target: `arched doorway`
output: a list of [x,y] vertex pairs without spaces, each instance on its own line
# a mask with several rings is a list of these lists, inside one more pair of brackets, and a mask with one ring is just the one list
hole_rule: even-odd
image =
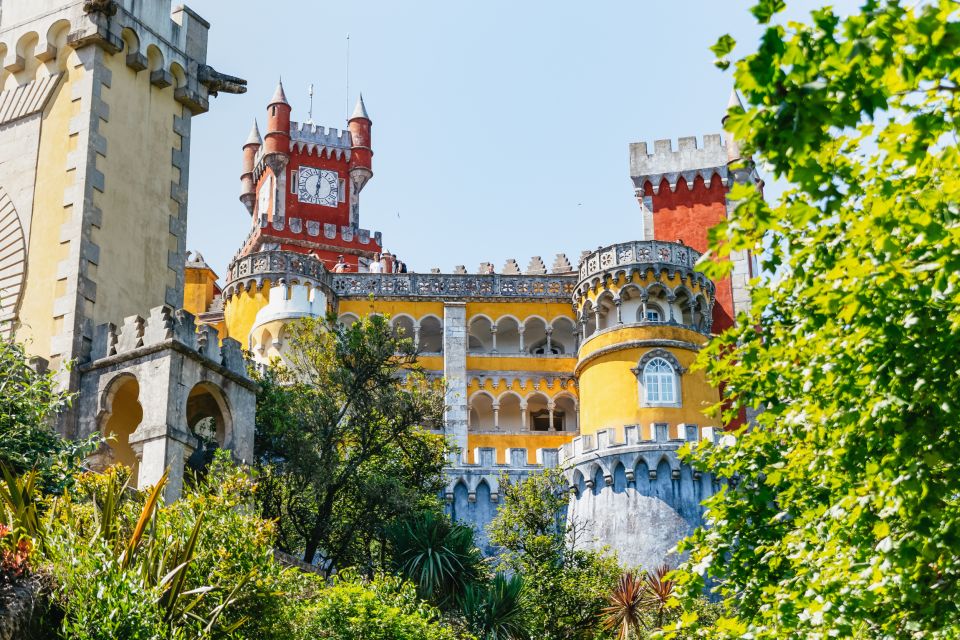
[[210,462],[216,449],[223,447],[228,442],[232,429],[232,421],[230,411],[222,391],[218,386],[209,382],[200,382],[192,388],[187,398],[186,415],[188,431],[199,440],[197,448],[187,461],[188,466],[196,471],[202,471]]
[[102,405],[104,412],[101,422],[101,432],[108,438],[106,456],[98,455],[96,463],[103,466],[120,463],[131,469],[131,486],[137,486],[139,467],[139,460],[129,442],[130,437],[140,424],[143,417],[143,411],[139,401],[139,382],[133,374],[121,374],[108,384],[103,396]]

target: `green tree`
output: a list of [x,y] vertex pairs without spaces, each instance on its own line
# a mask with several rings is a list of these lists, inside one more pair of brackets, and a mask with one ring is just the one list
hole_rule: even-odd
[[38,472],[38,482],[41,488],[60,492],[72,479],[72,474],[100,440],[73,441],[60,438],[53,429],[53,423],[58,413],[68,407],[73,398],[70,394],[59,390],[53,373],[40,370],[31,365],[22,345],[9,338],[0,337],[0,462],[18,475],[32,469]]
[[443,406],[442,392],[418,371],[412,340],[392,333],[385,318],[371,315],[345,328],[333,318],[302,320],[288,328],[288,368],[278,363],[260,379],[264,390],[258,402],[256,450],[259,473],[258,498],[263,516],[277,520],[280,547],[331,570],[351,566],[364,567],[369,573],[387,563],[385,541],[387,528],[398,519],[436,507],[448,448],[443,438],[425,429],[441,423]]
[[[738,317],[736,327],[705,348],[700,362],[714,382],[724,384],[728,416],[742,408],[762,410],[753,428],[740,430],[734,443],[696,449],[693,461],[732,481],[708,503],[708,525],[687,543],[691,561],[678,579],[687,593],[699,593],[708,574],[726,610],[711,634],[720,637],[787,638],[868,637],[957,637],[960,626],[960,374],[960,160],[957,141],[960,92],[960,4],[946,0],[917,3],[866,1],[855,14],[842,18],[828,8],[812,12],[808,23],[772,24],[782,0],[762,0],[752,10],[764,29],[757,51],[736,62],[735,78],[748,106],[731,110],[726,124],[744,151],[794,187],[771,205],[749,186],[736,187],[731,195],[740,204],[729,220],[714,231],[715,256],[746,248],[763,254],[764,270],[775,275],[754,285],[752,309]],[[734,43],[727,35],[714,48],[724,66]],[[713,276],[729,268],[706,264]]]
[[489,527],[490,542],[502,548],[501,561],[503,570],[523,576],[526,587],[526,604],[530,634],[534,638],[549,640],[591,639],[601,637],[601,618],[608,594],[621,573],[616,560],[595,552],[577,549],[576,541],[586,533],[577,523],[567,523],[564,516],[567,506],[566,482],[559,470],[547,470],[514,484],[504,478],[502,503],[497,516]]

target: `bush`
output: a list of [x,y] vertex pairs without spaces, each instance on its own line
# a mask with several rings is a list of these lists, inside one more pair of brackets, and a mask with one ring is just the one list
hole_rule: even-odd
[[413,585],[393,576],[380,576],[367,584],[352,573],[348,571],[334,578],[332,584],[318,592],[316,600],[300,609],[293,638],[300,640],[354,640],[360,638],[364,640],[467,640],[473,637],[442,622],[439,610],[419,599]]

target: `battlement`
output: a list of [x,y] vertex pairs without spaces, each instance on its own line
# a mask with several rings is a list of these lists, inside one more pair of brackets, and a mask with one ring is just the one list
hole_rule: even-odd
[[339,240],[345,243],[353,243],[361,245],[368,245],[372,242],[375,246],[370,247],[370,251],[378,251],[382,243],[382,234],[378,231],[372,231],[347,225],[339,226],[333,223],[322,223],[318,221],[304,220],[299,217],[276,217],[271,221],[264,214],[260,219],[259,229],[270,231],[279,231],[302,236],[306,238],[316,238],[320,241],[326,240],[333,241]]
[[447,483],[444,493],[447,502],[453,502],[459,485],[466,489],[468,502],[476,502],[478,490],[483,483],[489,491],[489,500],[495,503],[499,501],[501,479],[505,474],[511,483],[522,480],[531,474],[559,466],[559,450],[554,448],[536,448],[536,463],[528,463],[528,453],[526,448],[507,448],[506,453],[506,464],[496,463],[496,449],[492,447],[480,447],[474,449],[474,463],[466,463],[457,459],[446,469],[445,476]]
[[231,338],[219,339],[217,329],[208,325],[197,326],[193,315],[185,310],[163,305],[152,309],[147,319],[137,315],[126,317],[119,329],[112,323],[100,324],[95,330],[90,356],[90,364],[84,368],[95,367],[104,361],[119,356],[135,357],[143,353],[170,347],[188,351],[242,378],[246,378],[246,361],[239,342]]
[[672,141],[668,139],[655,141],[653,153],[649,153],[647,142],[630,143],[630,174],[639,195],[643,195],[646,183],[650,183],[654,194],[658,194],[663,181],[666,180],[671,191],[675,191],[680,181],[684,181],[688,189],[692,189],[697,175],[702,178],[706,187],[710,188],[714,177],[718,177],[725,187],[728,183],[728,154],[720,134],[712,134],[703,136],[703,146],[698,146],[696,137],[686,137],[678,139],[678,148],[674,150]]
[[353,145],[350,130],[341,130],[308,123],[290,122],[290,129],[291,143],[300,143],[301,150],[304,146],[342,149],[349,150]]

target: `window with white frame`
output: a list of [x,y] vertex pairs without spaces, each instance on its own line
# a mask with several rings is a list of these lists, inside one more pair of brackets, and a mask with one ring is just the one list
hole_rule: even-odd
[[676,404],[676,396],[675,371],[671,364],[662,358],[654,358],[644,366],[642,374],[643,378],[645,401],[650,404]]
[[638,378],[639,396],[639,404],[644,407],[682,407],[681,382],[680,378],[684,370],[674,354],[665,349],[657,348],[646,353],[640,360],[637,367],[632,370]]

